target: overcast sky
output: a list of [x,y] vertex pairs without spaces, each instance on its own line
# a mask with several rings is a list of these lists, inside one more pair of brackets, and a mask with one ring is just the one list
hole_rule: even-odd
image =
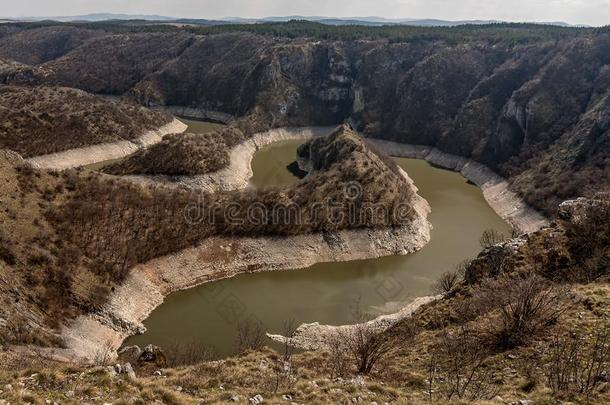
[[0,0],[0,15],[7,17],[76,15],[101,12],[143,14],[157,14],[180,17],[201,18],[216,18],[233,16],[248,17],[283,16],[287,15],[352,17],[357,16],[376,16],[394,18],[435,18],[451,20],[476,19],[492,19],[516,21],[563,21],[575,24],[604,25],[610,24],[610,0]]

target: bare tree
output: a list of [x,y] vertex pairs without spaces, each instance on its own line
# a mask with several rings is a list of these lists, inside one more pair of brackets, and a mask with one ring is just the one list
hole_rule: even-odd
[[356,323],[339,330],[341,340],[345,343],[345,347],[355,362],[357,367],[358,373],[366,374],[370,373],[375,364],[392,350],[398,343],[396,337],[391,333],[382,330],[373,322],[366,322],[366,318],[361,308],[358,300],[353,307],[353,317]]
[[255,350],[259,349],[263,346],[265,339],[265,329],[261,323],[253,320],[247,320],[247,321],[238,323],[237,328],[236,347],[238,352],[241,353],[251,350]]
[[187,366],[213,360],[217,357],[215,351],[198,341],[182,341],[174,340],[163,346],[163,352],[167,359],[168,366],[172,367]]
[[273,367],[274,381],[273,392],[277,393],[279,389],[283,388],[288,389],[296,380],[295,375],[296,371],[294,367],[293,357],[295,350],[293,341],[296,330],[296,324],[294,320],[289,320],[284,323],[282,334],[284,337],[282,344],[282,350],[279,356],[274,363]]
[[607,378],[606,372],[610,366],[610,328],[598,332],[593,339],[588,339],[580,333],[572,333],[557,335],[553,338],[547,358],[547,362],[545,371],[549,387],[556,393],[560,392],[584,394],[588,398],[595,388]]
[[369,324],[358,324],[349,331],[347,342],[348,349],[357,363],[358,372],[364,374],[370,373],[375,364],[396,346],[396,342],[393,336],[389,333],[376,331],[378,330]]
[[485,345],[481,343],[478,332],[467,327],[463,326],[452,332],[445,327],[437,343],[433,346],[428,366],[428,394],[431,401],[435,392],[439,393],[447,400],[452,400],[456,398],[470,400],[490,399],[497,394],[498,388],[494,383],[494,375],[485,364],[488,353]]
[[481,247],[485,249],[495,245],[504,241],[505,240],[505,236],[493,229],[486,229],[482,234],[480,238],[480,243]]
[[326,345],[329,357],[330,376],[331,380],[340,377],[344,377],[349,373],[348,356],[346,355],[345,344],[343,338],[343,334],[339,332],[332,332],[326,339]]

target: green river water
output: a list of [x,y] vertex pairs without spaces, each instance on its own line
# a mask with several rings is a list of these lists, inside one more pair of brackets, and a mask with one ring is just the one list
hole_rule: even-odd
[[[433,167],[423,160],[396,158],[397,163],[409,174],[419,189],[419,194],[428,200],[432,209],[429,219],[433,226],[430,243],[415,254],[351,262],[317,264],[307,269],[242,275],[173,294],[144,322],[148,330],[145,334],[128,339],[127,343],[144,345],[151,343],[162,346],[174,341],[200,342],[215,350],[220,356],[233,355],[238,322],[249,319],[261,322],[268,332],[281,333],[286,320],[293,320],[297,324],[317,321],[328,324],[343,324],[352,322],[353,304],[356,300],[371,318],[396,311],[417,296],[430,295],[432,282],[444,271],[451,269],[458,263],[479,253],[479,237],[485,229],[494,229],[505,234],[509,233],[509,227],[487,204],[478,188],[468,182],[458,173]],[[250,187],[258,187],[288,185],[298,180],[286,169],[286,165],[294,161],[299,141],[284,141],[269,146],[257,152],[252,163],[254,175]]]

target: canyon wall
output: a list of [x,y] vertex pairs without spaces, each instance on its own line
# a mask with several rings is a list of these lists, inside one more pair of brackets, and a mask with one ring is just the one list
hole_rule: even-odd
[[[561,200],[609,189],[610,119],[610,35],[603,30],[557,30],[536,26],[527,28],[482,28],[479,35],[461,36],[450,30],[439,38],[418,36],[392,41],[380,39],[314,39],[298,35],[260,35],[238,31],[199,36],[185,31],[166,33],[127,33],[76,31],[71,34],[81,39],[59,56],[26,69],[22,66],[5,69],[4,81],[24,83],[53,83],[77,87],[88,91],[121,94],[148,106],[167,106],[221,112],[230,116],[241,116],[264,110],[271,127],[322,125],[334,125],[348,120],[365,135],[402,143],[426,145],[482,163],[510,181],[510,185],[528,204],[552,214]],[[35,29],[0,37],[0,56],[23,63],[47,59],[17,52],[15,43],[39,35]],[[61,37],[59,33],[49,32],[49,36]]]

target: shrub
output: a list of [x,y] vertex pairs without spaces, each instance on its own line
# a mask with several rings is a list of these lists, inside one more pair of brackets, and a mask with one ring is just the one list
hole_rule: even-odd
[[501,349],[508,349],[526,344],[534,337],[551,325],[555,323],[568,307],[564,302],[567,297],[567,289],[550,283],[540,276],[534,274],[521,278],[504,277],[496,280],[489,280],[482,286],[483,296],[489,308],[499,311],[497,329],[492,331],[495,345]]
[[339,377],[345,377],[349,372],[349,359],[344,348],[344,341],[341,333],[336,332],[331,334],[327,337],[325,342],[328,353],[328,363],[331,379],[335,379]]
[[456,271],[448,271],[441,274],[433,286],[433,291],[438,294],[448,294],[453,291],[453,290],[460,280],[460,274]]
[[486,229],[482,234],[479,241],[482,248],[485,249],[489,248],[501,242],[506,241],[504,235],[492,229]]
[[16,261],[15,255],[12,250],[12,245],[9,240],[0,233],[0,260],[4,261],[8,265],[15,265]]
[[163,353],[166,357],[168,367],[176,367],[193,365],[212,360],[216,358],[216,353],[211,349],[200,342],[194,341],[182,341],[174,340],[163,346]]
[[367,374],[371,372],[374,366],[392,350],[397,347],[399,342],[397,336],[390,331],[383,331],[373,322],[366,322],[364,314],[360,309],[359,303],[354,306],[354,318],[355,324],[338,329],[336,339],[342,342],[342,347],[352,358],[355,363],[358,373]]
[[251,350],[255,350],[259,349],[263,346],[266,336],[264,327],[259,321],[247,320],[247,321],[238,323],[237,330],[236,347],[239,354]]

